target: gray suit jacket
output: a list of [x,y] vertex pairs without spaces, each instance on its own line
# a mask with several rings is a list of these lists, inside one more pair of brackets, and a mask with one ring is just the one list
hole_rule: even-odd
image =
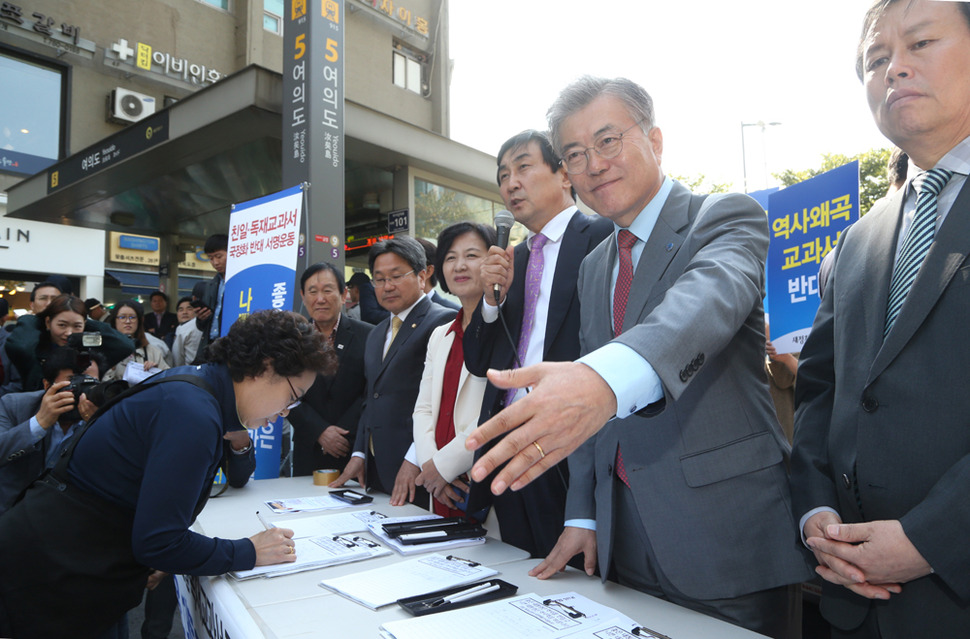
[[[622,446],[624,464],[641,519],[662,571],[680,592],[695,599],[730,598],[807,579],[811,576],[794,530],[785,460],[790,450],[774,415],[763,372],[764,334],[762,303],[764,264],[768,243],[767,220],[761,208],[746,195],[697,197],[675,182],[637,266],[625,314],[624,331],[616,341],[631,347],[651,364],[663,383],[664,398],[635,415],[610,422],[569,458],[571,479],[566,518],[596,518],[599,569],[605,577],[610,565],[613,536],[634,533],[612,529],[615,479],[613,470],[618,446]],[[584,260],[579,279],[582,324],[581,349],[584,354],[614,340],[611,316],[611,272],[616,260],[616,241],[612,235]]]
[[425,363],[428,339],[435,328],[454,319],[456,313],[431,302],[424,296],[412,310],[388,350],[386,356],[382,356],[390,315],[368,334],[364,354],[364,371],[366,378],[366,392],[353,452],[370,454],[370,443],[372,439],[379,480],[385,490],[390,491],[409,447],[413,441],[413,414]]
[[[904,584],[902,593],[876,606],[884,636],[965,636],[970,624],[970,548],[966,539],[970,524],[970,398],[964,376],[970,356],[970,341],[966,337],[970,303],[970,181],[963,188],[942,225],[889,336],[883,340],[889,286],[897,245],[904,190],[879,202],[843,236],[837,249],[828,287],[801,356],[796,387],[795,443],[792,464],[793,501],[797,518],[819,505],[834,508],[845,522],[900,520],[907,536],[935,570],[935,574]],[[871,603],[843,588],[833,586],[825,589],[821,611],[833,624],[846,629],[859,625]]]
[[39,442],[34,442],[29,425],[30,418],[37,413],[45,390],[29,392],[8,394],[0,398],[0,514],[8,510],[22,491],[43,472],[50,439],[50,429]]

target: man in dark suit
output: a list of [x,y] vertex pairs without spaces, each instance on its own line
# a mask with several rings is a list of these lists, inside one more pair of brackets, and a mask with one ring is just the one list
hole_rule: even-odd
[[518,488],[571,451],[567,520],[594,520],[595,532],[581,526],[567,526],[551,555],[531,573],[544,578],[554,575],[572,556],[583,552],[588,573],[598,563],[603,579],[611,574],[622,584],[773,637],[797,637],[798,588],[788,586],[811,576],[794,532],[785,461],[790,448],[776,420],[763,376],[764,339],[762,300],[768,237],[767,219],[757,203],[743,195],[698,196],[662,174],[663,138],[654,122],[652,98],[630,80],[584,77],[567,87],[549,110],[550,134],[580,199],[615,224],[616,232],[586,257],[577,279],[581,304],[581,360],[571,363],[548,363],[492,375],[506,387],[533,386],[533,392],[470,435],[472,448],[490,433],[523,424],[477,463],[472,476],[477,481],[506,457],[519,453],[496,478],[492,489]]
[[206,352],[210,343],[222,335],[221,328],[222,307],[225,285],[225,274],[227,262],[228,242],[228,234],[214,234],[207,239],[203,249],[216,273],[206,285],[202,299],[203,306],[198,309],[196,317],[197,328],[203,333],[199,346],[195,363],[204,363],[206,359]]
[[85,398],[76,404],[73,393],[66,388],[72,375],[87,374],[97,379],[101,376],[97,362],[87,359],[80,363],[77,352],[69,348],[57,348],[43,365],[43,390],[26,392],[10,393],[0,398],[0,514],[4,513],[27,486],[42,473],[49,460],[53,460],[62,443],[73,436],[75,427],[80,421],[93,415],[97,407]]
[[289,412],[288,418],[293,427],[293,475],[309,475],[318,469],[343,469],[347,464],[355,439],[363,402],[366,382],[364,371],[364,347],[372,326],[341,314],[345,286],[341,272],[330,263],[317,263],[306,269],[301,277],[301,294],[304,305],[316,329],[327,336],[338,358],[339,364],[336,374],[330,377],[319,375],[300,405]]
[[[544,361],[572,361],[579,356],[579,302],[575,284],[582,259],[613,230],[609,219],[587,217],[576,208],[569,179],[545,134],[529,129],[505,141],[498,154],[497,180],[503,200],[515,219],[530,231],[530,239],[506,250],[494,246],[482,266],[484,295],[464,335],[465,364],[471,374],[483,377],[488,369],[516,368],[516,350],[522,367]],[[542,558],[552,550],[562,530],[568,474],[565,463],[520,492],[502,494],[493,500],[503,540]],[[486,421],[511,402],[524,396],[524,392],[512,394],[489,383],[484,394],[480,423]],[[515,345],[504,334],[493,293],[495,283],[501,286],[501,311]],[[473,508],[490,495],[485,484],[473,486]],[[526,309],[527,288],[535,301]],[[527,273],[538,274],[527,286]],[[535,244],[541,233],[542,247]],[[528,328],[523,328],[528,314]]]
[[813,550],[825,583],[820,607],[835,637],[963,637],[970,627],[970,548],[965,539],[970,526],[970,400],[964,378],[970,343],[965,337],[970,299],[970,81],[970,2],[884,1],[875,4],[866,15],[856,66],[876,123],[882,133],[910,156],[910,181],[904,188],[879,202],[843,236],[837,247],[827,289],[801,356],[796,387],[796,412],[792,480],[794,504],[804,539]]
[[174,333],[179,324],[177,314],[168,311],[168,296],[159,289],[150,294],[151,313],[146,313],[144,317],[144,330],[165,341],[170,348],[174,337]]
[[426,271],[424,250],[414,238],[402,237],[376,243],[369,251],[369,264],[379,304],[391,314],[371,331],[365,346],[364,365],[367,382],[364,405],[351,458],[342,474],[331,486],[342,486],[349,478],[390,494],[392,506],[416,500],[415,479],[421,471],[415,460],[405,459],[413,442],[413,411],[424,367],[428,339],[435,328],[453,319],[456,313],[431,302],[424,294]]

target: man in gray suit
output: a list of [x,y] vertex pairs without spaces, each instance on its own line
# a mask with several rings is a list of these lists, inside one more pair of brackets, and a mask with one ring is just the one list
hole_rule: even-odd
[[792,465],[793,502],[806,543],[814,550],[825,585],[820,609],[833,628],[833,637],[966,637],[970,628],[970,496],[970,401],[964,376],[970,353],[966,332],[970,295],[970,79],[970,3],[881,0],[867,12],[856,67],[878,128],[911,158],[908,185],[878,203],[844,235],[837,247],[828,286],[801,357],[796,388],[795,438]]
[[42,473],[49,461],[54,460],[63,442],[70,438],[81,418],[90,418],[98,408],[84,397],[77,404],[72,392],[66,388],[72,375],[84,373],[100,380],[98,363],[85,359],[80,365],[77,351],[69,348],[59,348],[52,352],[43,367],[43,390],[8,394],[0,398],[0,514],[6,512],[23,490]]
[[569,458],[570,478],[566,519],[588,521],[588,527],[568,526],[550,556],[531,573],[545,579],[553,574],[573,555],[584,552],[588,573],[598,561],[602,576],[613,575],[620,583],[774,637],[798,636],[796,591],[788,585],[811,576],[794,533],[785,462],[789,447],[776,421],[762,371],[765,338],[761,303],[768,232],[765,213],[746,195],[696,196],[661,172],[662,133],[654,124],[652,102],[644,89],[625,79],[607,80],[585,77],[565,89],[548,113],[553,140],[581,200],[616,225],[616,231],[583,261],[578,283],[581,306],[581,359],[575,363],[545,364],[489,376],[504,386],[534,386],[534,391],[473,433],[475,445],[494,433],[529,422],[506,437],[475,466],[474,479],[517,450],[518,455],[497,478],[492,491],[519,487],[602,428]]

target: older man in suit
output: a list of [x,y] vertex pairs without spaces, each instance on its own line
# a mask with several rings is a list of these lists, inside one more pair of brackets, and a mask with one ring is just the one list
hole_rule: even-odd
[[877,127],[911,158],[908,185],[879,203],[844,235],[837,248],[827,290],[802,353],[796,388],[796,423],[792,471],[794,504],[804,537],[818,559],[818,571],[827,581],[820,606],[836,637],[963,637],[970,628],[970,553],[966,538],[970,525],[970,402],[963,376],[970,353],[970,341],[964,338],[970,302],[970,85],[970,3],[881,0],[866,15],[857,65]]
[[[492,247],[482,267],[484,295],[470,322],[463,342],[466,366],[473,375],[484,377],[489,368],[502,369],[517,367],[516,355],[523,366],[546,361],[572,361],[579,356],[579,302],[576,284],[580,263],[589,252],[613,231],[608,219],[584,215],[576,208],[571,182],[546,134],[529,129],[508,139],[498,151],[496,177],[505,204],[518,222],[528,228],[530,238],[513,248]],[[503,540],[542,558],[555,546],[564,522],[568,471],[564,463],[523,490],[504,494],[493,500]],[[512,402],[525,396],[525,392],[511,393],[490,383],[486,388],[480,419],[483,423]],[[472,487],[472,509],[488,502],[488,485],[477,484]],[[499,319],[499,307],[493,293],[496,283],[500,288],[499,303],[512,340],[507,339]]]
[[578,525],[567,527],[553,552],[532,574],[550,577],[578,552],[584,552],[589,573],[598,560],[603,578],[612,573],[620,583],[774,637],[797,636],[797,589],[788,586],[811,575],[794,533],[785,462],[789,448],[775,418],[763,379],[764,329],[761,301],[768,236],[765,214],[752,199],[739,195],[697,196],[662,174],[662,132],[654,124],[651,96],[631,81],[584,77],[564,90],[549,112],[551,135],[579,196],[597,212],[613,221],[617,232],[586,257],[579,274],[582,358],[576,363],[550,363],[490,376],[504,386],[533,386],[534,391],[473,433],[472,447],[492,434],[524,423],[478,462],[473,472],[476,481],[508,455],[519,452],[492,484],[493,490],[516,489],[600,430],[569,458],[571,480],[566,515],[571,520],[589,520],[596,532]]
[[426,260],[423,247],[413,238],[401,237],[376,243],[369,251],[369,264],[379,304],[391,314],[372,330],[366,341],[364,356],[364,369],[367,382],[365,399],[351,458],[341,475],[331,486],[342,486],[349,479],[390,494],[392,506],[415,500],[417,493],[426,501],[426,492],[416,486],[415,481],[420,471],[415,459],[405,459],[413,443],[413,412],[423,372],[428,340],[434,328],[454,319],[456,313],[431,302],[424,294]]
[[339,270],[330,263],[317,263],[307,268],[301,276],[301,297],[316,329],[328,337],[339,361],[337,372],[333,377],[319,375],[302,403],[290,412],[288,418],[293,427],[293,475],[311,475],[315,469],[343,469],[347,464],[355,438],[363,402],[366,382],[364,372],[364,347],[372,326],[341,314],[342,302],[345,291],[344,279]]

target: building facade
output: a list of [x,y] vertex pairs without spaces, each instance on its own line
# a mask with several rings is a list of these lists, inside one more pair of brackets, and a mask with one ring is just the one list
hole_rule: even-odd
[[[105,0],[89,3],[64,3],[57,0],[17,0],[0,6],[0,187],[0,281],[32,283],[55,271],[69,276],[76,284],[75,293],[114,302],[161,286],[173,294],[212,274],[198,248],[210,233],[227,232],[230,205],[284,189],[280,173],[283,48],[284,0]],[[408,234],[433,238],[446,223],[468,218],[489,222],[501,203],[494,182],[494,157],[449,140],[448,0],[343,0],[345,258],[349,267],[366,267],[366,246],[388,233],[388,213],[406,216]],[[12,306],[26,306],[18,296]]]

